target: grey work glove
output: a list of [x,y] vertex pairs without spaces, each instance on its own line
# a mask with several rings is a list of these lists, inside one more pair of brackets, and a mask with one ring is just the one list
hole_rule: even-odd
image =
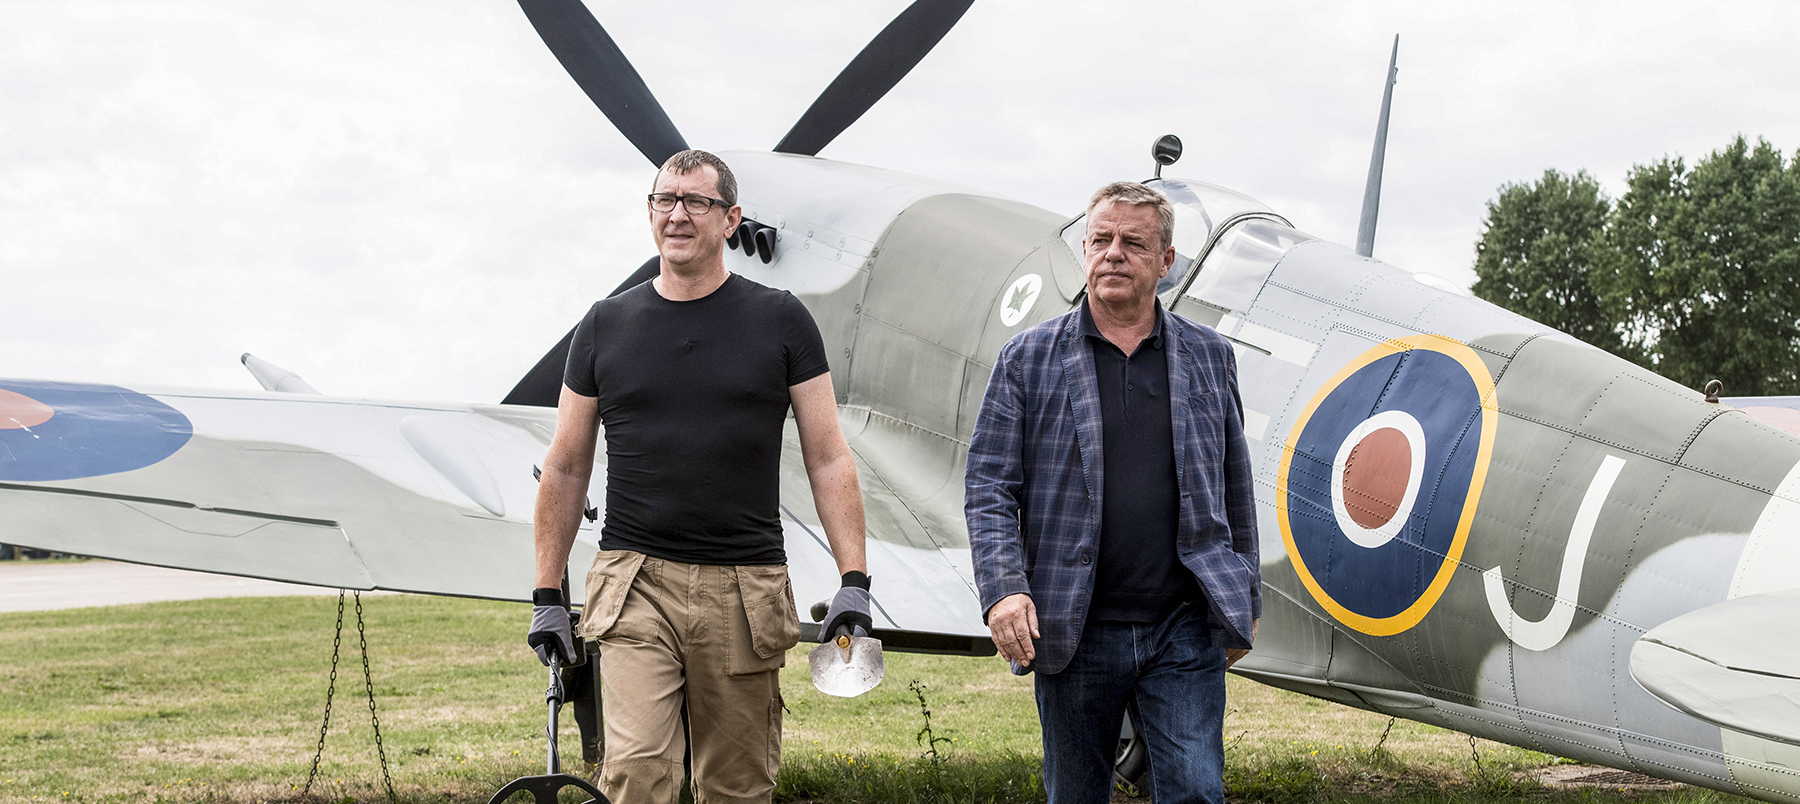
[[853,637],[866,637],[872,629],[870,583],[869,576],[860,572],[852,571],[843,575],[843,585],[833,598],[819,632],[819,641],[824,642],[832,640],[841,628],[848,629]]
[[557,655],[561,664],[565,666],[572,664],[575,653],[571,624],[570,611],[561,601],[561,589],[540,589],[534,591],[533,597],[535,605],[527,641],[544,665],[548,666],[553,652]]

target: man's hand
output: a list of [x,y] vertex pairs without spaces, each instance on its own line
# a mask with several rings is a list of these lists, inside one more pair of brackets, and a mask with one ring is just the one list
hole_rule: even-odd
[[[1251,651],[1250,647],[1239,649],[1227,649],[1227,669],[1234,665]],[[1251,637],[1252,643],[1256,636],[1259,620],[1253,620]]]
[[866,637],[872,629],[870,581],[869,576],[861,572],[852,571],[844,574],[842,581],[843,585],[834,597],[819,631],[818,639],[821,643],[829,641],[835,637],[840,627],[848,628],[853,637]]
[[563,604],[561,589],[549,588],[534,590],[533,599],[535,604],[527,641],[545,666],[549,666],[551,654],[557,655],[561,664],[565,666],[572,664],[575,656],[569,609]]
[[999,600],[988,612],[988,623],[992,640],[1003,657],[1027,668],[1035,658],[1035,649],[1031,640],[1040,637],[1034,601],[1028,594],[1018,593]]

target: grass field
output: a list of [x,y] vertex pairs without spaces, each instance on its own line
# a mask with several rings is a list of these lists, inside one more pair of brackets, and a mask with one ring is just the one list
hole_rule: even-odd
[[[200,601],[0,615],[0,802],[249,802],[297,800],[316,748],[332,647],[336,598],[262,598]],[[1000,660],[889,654],[886,683],[856,700],[828,698],[810,688],[802,646],[793,651],[783,681],[788,713],[779,800],[818,802],[1041,802],[1035,715],[1028,678],[1013,678]],[[383,741],[396,792],[406,802],[481,802],[511,777],[542,772],[543,670],[520,642],[528,614],[522,605],[406,596],[364,600]],[[1233,799],[1290,802],[1328,798],[1347,801],[1732,801],[1732,797],[1696,790],[1637,795],[1543,788],[1515,773],[1553,763],[1554,758],[1400,720],[1377,750],[1388,718],[1271,689],[1233,677],[1230,683],[1228,773]],[[384,799],[351,611],[347,618],[334,715],[321,778],[308,800],[373,802]],[[929,711],[937,755],[923,758],[921,694]],[[572,719],[565,717],[564,762],[575,767],[580,759]]]

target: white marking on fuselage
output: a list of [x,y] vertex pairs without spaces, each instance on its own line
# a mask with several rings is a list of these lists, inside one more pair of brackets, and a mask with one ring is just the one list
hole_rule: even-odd
[[1038,274],[1033,273],[1020,276],[1000,298],[1000,315],[1002,326],[1011,327],[1021,322],[1033,306],[1041,291],[1042,279]]
[[1247,438],[1260,441],[1265,437],[1270,420],[1268,415],[1246,408],[1243,412],[1243,421],[1244,431]]
[[1551,610],[1541,621],[1530,621],[1519,617],[1507,599],[1501,567],[1495,567],[1484,572],[1484,586],[1491,612],[1502,629],[1515,644],[1528,650],[1543,651],[1559,644],[1566,635],[1572,623],[1588,546],[1605,500],[1625,464],[1625,459],[1609,455],[1604,458],[1579,506],[1565,549],[1560,577]]
[[[1339,528],[1352,543],[1365,548],[1376,548],[1392,540],[1409,520],[1423,476],[1426,442],[1421,424],[1411,415],[1401,410],[1389,410],[1377,414],[1363,421],[1346,436],[1337,452],[1331,472],[1331,498],[1333,510]],[[1380,429],[1394,429],[1406,439],[1410,452],[1407,485],[1402,499],[1391,517],[1378,528],[1365,528],[1355,521],[1347,510],[1343,482],[1351,452],[1369,435]]]
[[1317,347],[1312,343],[1303,339],[1246,321],[1237,327],[1236,339],[1266,351],[1274,358],[1303,367],[1308,366],[1316,351]]

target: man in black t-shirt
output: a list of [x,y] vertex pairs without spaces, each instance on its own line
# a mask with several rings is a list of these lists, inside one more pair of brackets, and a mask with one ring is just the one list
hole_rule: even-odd
[[740,222],[735,180],[725,164],[710,153],[691,150],[675,154],[658,171],[648,213],[661,260],[659,277],[594,304],[572,336],[555,433],[542,474],[535,518],[537,604],[528,640],[547,664],[549,654],[574,655],[560,586],[589,483],[597,438],[603,425],[607,457],[605,517],[595,562],[587,577],[582,636],[598,641],[606,741],[598,786],[613,802],[676,802],[689,739],[696,801],[769,801],[779,760],[782,706],[777,674],[800,633],[779,520],[779,467],[784,421],[791,405],[815,502],[843,582],[820,633],[829,636],[841,627],[866,634],[870,623],[862,502],[853,459],[839,427],[822,337],[809,313],[794,296],[731,274],[724,267],[725,238]]

